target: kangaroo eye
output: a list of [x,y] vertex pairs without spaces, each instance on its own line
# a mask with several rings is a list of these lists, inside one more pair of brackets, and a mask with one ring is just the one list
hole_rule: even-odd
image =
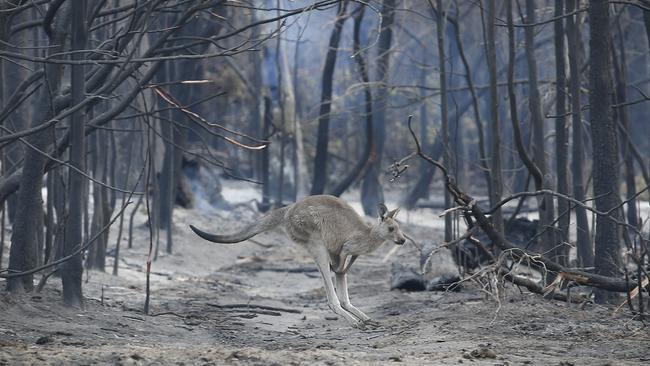
[[394,231],[394,227],[389,227],[388,230],[389,232],[393,232]]

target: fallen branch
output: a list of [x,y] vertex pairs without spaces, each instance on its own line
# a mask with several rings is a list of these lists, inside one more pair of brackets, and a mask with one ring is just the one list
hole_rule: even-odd
[[498,271],[500,276],[510,282],[518,286],[522,286],[534,293],[544,296],[549,296],[556,300],[574,303],[582,303],[590,300],[582,295],[569,295],[554,291],[548,292],[539,284],[531,279],[516,275],[504,268],[502,268]]
[[222,309],[259,309],[271,311],[291,313],[300,314],[302,310],[294,309],[277,307],[264,305],[254,304],[223,304],[207,303],[208,306],[214,307]]

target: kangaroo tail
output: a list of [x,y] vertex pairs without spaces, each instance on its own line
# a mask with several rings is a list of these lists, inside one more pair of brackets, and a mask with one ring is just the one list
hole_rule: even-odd
[[260,233],[276,227],[283,223],[285,214],[290,206],[286,206],[269,212],[258,219],[258,221],[249,225],[240,231],[236,233],[228,235],[218,235],[205,232],[192,225],[189,225],[192,230],[199,236],[204,239],[212,242],[229,244],[242,242]]

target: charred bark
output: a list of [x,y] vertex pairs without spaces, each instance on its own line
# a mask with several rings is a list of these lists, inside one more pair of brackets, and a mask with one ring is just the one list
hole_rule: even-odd
[[[490,202],[493,206],[501,199],[503,187],[502,181],[500,136],[498,95],[497,86],[496,50],[495,35],[495,23],[496,19],[495,6],[495,0],[488,0],[487,23],[487,58],[489,77],[489,95],[490,117],[490,128],[488,128],[487,138],[490,145],[490,162],[489,160],[492,193],[490,196]],[[499,233],[503,233],[503,220],[501,210],[499,209],[493,213],[492,219],[496,228]]]
[[[36,229],[41,221],[43,200],[42,199],[41,190],[43,183],[43,176],[47,158],[32,148],[25,146],[25,157],[21,174],[16,179],[20,187],[17,198],[21,208],[17,211],[13,228],[9,267],[13,271],[19,272],[33,268],[36,264]],[[63,71],[63,64],[46,64],[46,72],[47,88],[41,88],[37,104],[38,108],[31,127],[36,127],[48,120],[54,109],[53,100],[60,90]],[[70,6],[63,6],[56,18],[48,52],[52,55],[62,52],[70,14]],[[11,291],[33,290],[33,274],[21,277],[7,279],[7,288]],[[49,131],[45,129],[27,137],[26,141],[40,150],[46,150],[49,142]]]
[[[572,138],[572,159],[571,163],[572,177],[572,188],[574,198],[583,202],[585,198],[584,174],[585,170],[583,133],[580,90],[580,49],[579,44],[581,38],[577,24],[578,15],[567,16],[567,33],[570,74],[569,92],[571,96]],[[576,206],[575,210],[576,220],[576,228],[578,265],[582,267],[593,267],[594,258],[593,247],[590,237],[590,230],[585,207]],[[567,11],[570,12],[576,9],[577,4],[576,0],[569,0],[567,4]]]
[[[566,103],[567,97],[566,83],[565,40],[564,19],[561,17],[564,13],[564,0],[555,0],[555,16],[559,18],[554,24],[554,29],[556,85],[556,106],[555,110],[557,117],[555,120],[555,152],[556,156],[557,188],[557,192],[568,196],[568,139],[566,115]],[[556,240],[558,244],[553,254],[552,258],[562,265],[567,265],[569,258],[569,246],[563,243],[568,243],[569,239],[570,210],[569,202],[561,198],[558,198],[558,213],[559,217],[557,235]]]
[[[624,180],[625,180],[627,206],[627,220],[629,224],[637,227],[641,227],[637,212],[636,201],[634,197],[636,193],[634,158],[632,153],[633,143],[630,139],[629,132],[629,119],[627,107],[623,107],[614,109],[615,118],[621,132],[619,135],[620,149],[621,157],[623,161]],[[626,87],[627,89],[626,73],[627,75],[625,49],[623,39],[622,30],[617,20],[618,32],[619,56],[617,57],[613,41],[611,46],[613,68],[615,81],[614,100],[616,104],[624,104],[627,98]]]
[[[448,100],[447,99],[447,79],[445,49],[445,36],[446,14],[442,11],[443,7],[442,0],[437,0],[438,11],[436,13],[436,21],[439,66],[440,104],[441,126],[443,152],[443,164],[447,166],[451,166],[449,139]],[[444,241],[449,243],[452,239],[452,216],[448,214],[445,217]],[[451,204],[451,198],[449,192],[445,189],[444,194],[445,209],[450,208]]]
[[[593,185],[596,209],[600,211],[607,211],[615,207],[619,199],[618,194],[618,179],[616,127],[612,118],[612,85],[610,73],[609,10],[609,4],[607,0],[592,0],[588,11],[590,24],[590,39],[589,43],[590,67],[589,73],[590,85],[590,94],[589,98],[590,110],[591,135],[593,148]],[[596,224],[595,249],[595,261],[596,273],[603,276],[612,276],[617,274],[620,261],[619,247],[618,243],[619,233],[616,223],[604,217],[598,216]],[[605,291],[597,291],[595,299],[597,303],[604,303],[613,300],[615,296]]]
[[[70,168],[68,174],[68,197],[69,201],[68,216],[66,223],[66,234],[64,244],[63,256],[71,255],[82,244],[84,177]],[[69,306],[81,306],[83,302],[82,291],[82,263],[81,252],[62,265],[63,302]],[[70,163],[81,171],[85,171],[85,121],[82,111],[78,111],[71,116]],[[86,24],[86,2],[82,0],[75,0],[72,5],[72,12],[71,33],[72,37],[71,46],[72,50],[82,50],[86,48],[87,35]],[[71,70],[71,82],[72,104],[80,103],[84,99],[85,83],[85,65],[72,65]],[[80,53],[72,53],[72,59],[83,59],[84,55]]]

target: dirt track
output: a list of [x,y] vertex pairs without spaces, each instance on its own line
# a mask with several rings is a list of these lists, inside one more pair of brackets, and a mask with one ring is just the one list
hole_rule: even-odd
[[[548,300],[510,288],[500,306],[470,283],[459,293],[405,293],[389,290],[390,262],[417,263],[413,246],[406,247],[384,263],[388,245],[369,257],[359,259],[350,273],[350,292],[353,303],[382,324],[379,328],[364,330],[352,329],[328,309],[318,273],[307,257],[278,231],[261,235],[256,239],[265,246],[252,243],[230,246],[211,245],[196,238],[186,229],[189,221],[204,226],[234,229],[233,224],[252,219],[247,215],[208,219],[192,211],[179,211],[175,216],[176,254],[160,257],[153,267],[152,315],[142,315],[144,275],[141,271],[147,248],[145,227],[139,226],[136,247],[125,251],[119,278],[92,271],[85,287],[86,311],[69,310],[59,305],[58,279],[51,279],[44,293],[16,298],[0,292],[0,364],[153,364],[358,365],[397,363],[412,365],[458,364],[515,365],[528,364],[551,365],[595,365],[648,364],[650,360],[650,332],[640,322],[631,320],[625,312],[612,318],[611,309],[588,305],[581,307]],[[403,230],[420,240],[439,236],[429,228],[404,225]]]

